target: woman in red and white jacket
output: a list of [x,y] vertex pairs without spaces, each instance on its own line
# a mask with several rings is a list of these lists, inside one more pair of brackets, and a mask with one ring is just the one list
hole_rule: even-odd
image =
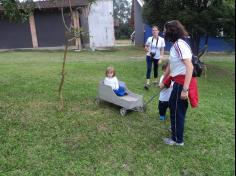
[[160,86],[161,89],[168,86],[170,80],[174,81],[173,89],[169,101],[170,109],[171,129],[171,133],[172,133],[170,138],[164,138],[164,142],[169,145],[175,145],[184,146],[184,126],[185,118],[188,106],[188,98],[192,107],[196,107],[198,104],[198,99],[197,82],[196,78],[192,77],[193,70],[193,66],[191,61],[192,57],[192,53],[190,48],[188,44],[184,40],[188,35],[187,31],[186,31],[184,26],[177,20],[173,20],[166,23],[164,27],[164,32],[165,40],[172,42],[172,46],[170,50],[169,63],[166,72],[164,76],[164,80]]

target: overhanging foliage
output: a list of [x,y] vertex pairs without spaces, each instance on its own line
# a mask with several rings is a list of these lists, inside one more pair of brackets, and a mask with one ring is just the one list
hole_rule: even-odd
[[207,35],[218,36],[224,31],[224,37],[231,38],[235,37],[234,29],[235,27],[234,23],[235,15],[235,6],[234,1],[230,0],[146,0],[143,9],[143,15],[145,22],[151,25],[157,24],[163,27],[164,23],[169,20],[177,19],[183,23],[190,35],[192,39],[192,47],[195,53],[198,53],[199,49],[200,36]]

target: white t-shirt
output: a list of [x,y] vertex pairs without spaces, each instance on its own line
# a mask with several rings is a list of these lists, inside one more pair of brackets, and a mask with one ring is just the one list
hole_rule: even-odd
[[160,49],[165,47],[165,43],[164,38],[163,38],[159,36],[158,39],[158,43],[157,40],[155,38],[151,37],[148,38],[146,42],[146,45],[149,46],[149,51],[147,52],[147,56],[150,56],[150,52],[153,52],[157,54],[154,57],[154,59],[159,59],[160,57]]
[[186,67],[183,62],[184,59],[190,59],[192,58],[192,54],[191,50],[189,46],[184,40],[180,39],[178,39],[171,48],[170,51],[169,61],[170,63],[170,75],[173,77],[179,75],[185,75],[186,73]]
[[[169,88],[165,88],[160,91],[159,100],[162,101],[169,101],[169,97],[170,98],[173,87],[173,83],[174,83],[172,80],[170,87]],[[159,85],[162,83],[164,76],[163,74],[160,79]]]
[[104,81],[104,85],[106,85],[111,86],[113,90],[118,90],[119,88],[119,84],[118,80],[115,76],[111,78],[107,77],[105,77]]

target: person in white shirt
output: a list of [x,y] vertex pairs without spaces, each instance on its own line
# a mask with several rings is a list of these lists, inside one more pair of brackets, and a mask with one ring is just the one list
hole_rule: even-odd
[[104,85],[107,85],[111,87],[116,95],[118,96],[122,96],[127,95],[127,94],[124,87],[120,85],[119,86],[119,82],[116,76],[116,72],[114,68],[115,67],[110,67],[112,66],[108,67],[107,68],[105,74]]
[[[173,87],[173,81],[170,86],[170,87],[163,88],[160,92],[159,99],[158,107],[160,119],[162,121],[166,120],[166,112],[169,107],[169,101],[170,97]],[[160,86],[163,81],[164,76],[166,69],[168,65],[168,63],[166,63],[162,65],[162,68],[163,74],[160,79],[159,86]]]
[[173,89],[169,101],[170,110],[171,128],[171,137],[164,139],[165,144],[183,146],[184,144],[184,131],[185,117],[187,112],[188,106],[188,98],[190,94],[189,87],[196,89],[196,80],[192,76],[193,70],[193,66],[191,61],[192,57],[192,53],[190,48],[188,44],[184,40],[188,35],[188,33],[183,25],[177,20],[168,21],[164,26],[165,39],[173,44],[170,50],[169,63],[167,67],[166,72],[164,78],[164,82],[161,83],[160,87],[161,89],[165,87],[164,83],[166,79],[169,75],[174,82]]
[[146,83],[144,87],[147,90],[150,85],[150,79],[151,75],[152,65],[153,63],[154,69],[154,79],[155,79],[154,83],[158,84],[157,76],[158,78],[158,64],[160,64],[162,59],[164,55],[164,52],[165,42],[163,38],[159,36],[159,31],[158,26],[153,26],[152,29],[152,36],[148,38],[145,45],[146,57],[147,70],[146,71]]

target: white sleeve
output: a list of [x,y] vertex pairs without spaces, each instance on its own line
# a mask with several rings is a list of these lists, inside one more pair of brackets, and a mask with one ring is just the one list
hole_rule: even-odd
[[179,55],[181,59],[191,59],[192,58],[192,54],[191,50],[187,45],[186,43],[182,42],[178,42],[177,48],[178,52]]
[[151,42],[151,37],[149,37],[146,42],[146,45],[150,46]]
[[160,85],[163,81],[164,75],[162,75],[159,82],[159,87]]
[[104,78],[103,82],[106,86],[107,81],[106,78]]
[[115,88],[116,90],[119,89],[119,82],[117,78],[117,77],[112,78],[114,79],[115,83]]
[[108,85],[107,80],[107,78],[105,76],[103,83],[105,84],[103,85]]

